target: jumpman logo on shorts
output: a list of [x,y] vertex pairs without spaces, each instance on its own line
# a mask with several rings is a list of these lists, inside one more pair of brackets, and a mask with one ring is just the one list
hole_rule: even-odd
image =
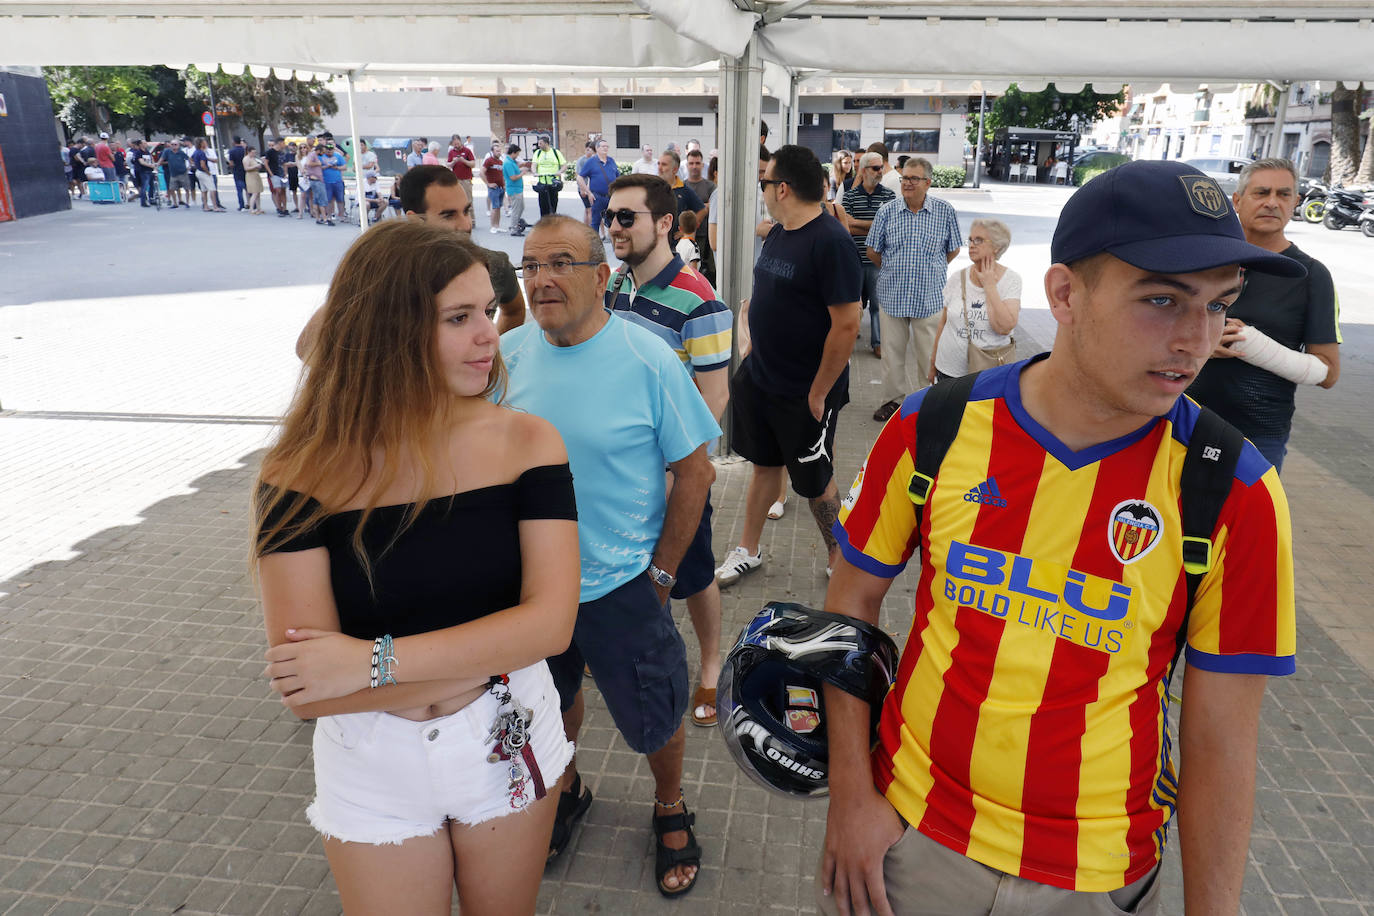
[[830,456],[826,450],[826,436],[832,411],[828,410],[824,413],[817,442],[802,456],[796,460],[800,463],[807,463],[817,461],[824,458],[829,462]]

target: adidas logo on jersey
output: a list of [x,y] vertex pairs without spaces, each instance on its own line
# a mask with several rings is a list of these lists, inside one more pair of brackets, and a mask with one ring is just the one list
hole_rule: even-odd
[[964,496],[964,500],[985,505],[1005,508],[1008,504],[1006,499],[1002,497],[996,483],[995,478],[991,477],[976,487],[969,490]]

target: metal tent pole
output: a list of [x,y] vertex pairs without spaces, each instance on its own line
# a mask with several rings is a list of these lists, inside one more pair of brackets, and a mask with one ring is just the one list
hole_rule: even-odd
[[353,153],[353,164],[355,175],[355,198],[358,208],[360,234],[367,229],[367,213],[366,198],[364,197],[362,171],[360,165],[359,140],[356,122],[356,109],[353,88],[352,72],[346,72],[344,76],[349,108],[349,122]]
[[984,141],[984,123],[986,104],[986,92],[984,89],[981,94],[978,120],[977,137],[972,187],[979,188],[981,175],[981,162],[983,157]]
[[[719,194],[722,204],[718,238],[719,296],[735,315],[737,329],[741,305],[751,294],[758,188],[757,180],[758,144],[761,117],[763,68],[759,52],[758,36],[755,32],[741,58],[722,57],[720,63],[720,117],[724,130]],[[729,450],[732,434],[728,411],[724,419],[724,449]],[[732,372],[739,362],[739,335],[735,333],[732,345]]]

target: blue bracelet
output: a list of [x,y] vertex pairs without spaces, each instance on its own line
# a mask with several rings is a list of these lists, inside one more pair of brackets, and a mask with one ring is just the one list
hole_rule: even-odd
[[370,672],[370,687],[375,689],[379,686],[397,683],[394,674],[394,669],[400,667],[394,655],[394,649],[393,638],[388,634],[375,638],[372,654]]

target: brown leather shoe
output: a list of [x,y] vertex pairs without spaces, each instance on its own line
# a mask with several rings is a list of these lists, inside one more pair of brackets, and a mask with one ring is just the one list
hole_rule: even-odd
[[875,358],[881,359],[882,355],[882,351],[881,344],[877,344],[872,347],[872,352]]

